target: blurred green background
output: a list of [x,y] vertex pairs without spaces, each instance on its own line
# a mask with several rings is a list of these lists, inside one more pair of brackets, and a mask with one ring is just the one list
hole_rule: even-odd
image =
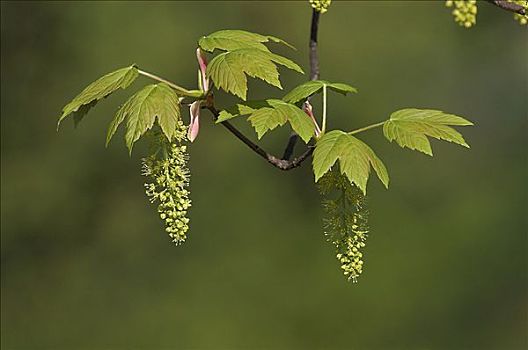
[[[463,130],[472,149],[433,141],[434,159],[386,142],[378,129],[361,135],[386,163],[392,180],[389,192],[373,177],[368,185],[372,232],[367,245],[365,271],[358,284],[347,283],[340,271],[331,246],[322,237],[320,203],[308,162],[287,174],[272,168],[219,126],[213,126],[207,113],[203,113],[201,134],[191,149],[192,225],[188,241],[181,247],[172,246],[155,211],[144,195],[139,163],[147,148],[141,143],[129,159],[121,134],[105,149],[106,128],[120,102],[149,80],[140,77],[128,91],[121,91],[96,106],[75,131],[70,120],[57,134],[55,127],[61,108],[87,84],[105,73],[132,63],[190,88],[196,84],[195,48],[198,37],[220,29],[241,29],[279,36],[298,47],[297,53],[276,46],[277,52],[290,56],[308,70],[307,48],[311,11],[307,1],[287,2],[1,2],[1,345],[7,349],[527,349],[527,161],[528,33],[506,13],[488,4],[480,3],[477,27],[467,30],[456,25],[442,1],[336,2],[321,19],[320,39],[321,78],[351,83],[360,93],[349,97],[330,95],[330,127],[355,128],[386,119],[393,110],[406,107],[437,108],[470,118],[477,126]],[[272,152],[281,154],[289,131],[285,129],[265,136],[261,143]],[[249,98],[280,96],[284,92],[251,80]],[[308,77],[285,71],[281,76],[287,90]],[[225,107],[232,99],[219,92],[216,100]],[[241,120],[235,122],[255,140],[255,133]]]

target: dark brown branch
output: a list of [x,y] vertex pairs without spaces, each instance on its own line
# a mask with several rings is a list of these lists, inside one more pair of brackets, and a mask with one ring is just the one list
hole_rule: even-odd
[[317,41],[319,21],[320,14],[317,10],[313,9],[312,16],[311,28],[310,33],[310,40],[309,44],[310,52],[309,56],[310,60],[310,80],[315,80],[319,79],[319,64],[317,48]]
[[510,2],[505,0],[488,0],[486,1],[504,10],[522,15],[526,15],[526,11],[524,7],[515,3]]
[[[312,11],[312,18],[310,31],[309,50],[310,72],[310,80],[315,80],[319,79],[319,64],[317,46],[318,29],[319,23],[320,14],[321,13],[314,9]],[[290,136],[282,158],[284,160],[289,160],[293,153],[296,144],[299,138],[294,131]]]
[[296,143],[299,137],[294,131],[290,134],[290,135],[285,149],[282,158],[284,160],[289,160],[293,154]]
[[[278,169],[285,170],[290,170],[297,167],[301,165],[303,161],[311,155],[313,151],[314,147],[312,146],[308,146],[308,149],[302,154],[298,157],[292,160],[288,160],[280,159],[270,154],[249,139],[237,129],[237,128],[227,121],[224,121],[220,123],[236,137],[240,140],[256,153]],[[209,109],[213,115],[215,120],[219,117],[219,111],[212,105],[210,105],[206,108]]]
[[282,170],[290,170],[300,166],[305,159],[312,155],[315,147],[309,144],[306,151],[296,158],[292,160],[287,160],[279,159],[271,155],[268,156],[271,157],[267,160],[273,165]]

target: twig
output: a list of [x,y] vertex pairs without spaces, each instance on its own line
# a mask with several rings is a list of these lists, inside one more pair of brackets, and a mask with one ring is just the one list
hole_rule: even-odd
[[526,15],[526,11],[524,7],[515,3],[504,0],[488,0],[486,1],[504,10],[522,15]]
[[310,80],[315,80],[319,79],[319,64],[317,46],[317,41],[319,21],[320,13],[315,9],[313,9],[312,14],[312,18],[310,34],[310,44],[309,42],[310,53],[309,57],[310,61],[310,70],[311,68],[310,76]]
[[296,132],[292,132],[289,137],[288,142],[284,151],[282,158],[284,160],[289,160],[291,157],[293,153],[295,146],[296,143],[299,137]]
[[[320,12],[313,8],[312,13],[312,18],[310,32],[309,50],[310,72],[310,80],[315,80],[319,79],[319,64],[317,46],[318,28],[319,24]],[[289,160],[293,153],[296,143],[299,139],[298,135],[293,131],[290,136],[282,158],[284,160]]]

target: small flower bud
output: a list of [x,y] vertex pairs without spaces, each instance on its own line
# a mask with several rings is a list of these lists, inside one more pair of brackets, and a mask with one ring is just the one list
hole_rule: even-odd
[[310,3],[312,7],[313,8],[317,11],[321,13],[323,13],[327,12],[329,5],[330,7],[331,1],[332,0],[309,0]]
[[187,138],[192,142],[195,140],[198,135],[199,131],[199,120],[201,105],[200,106],[200,101],[194,101],[190,106],[190,125],[189,123]]
[[196,48],[196,54],[199,65],[199,69],[200,73],[201,83],[203,91],[208,91],[209,89],[209,80],[206,75],[207,61],[205,54],[202,52],[200,48]]
[[315,128],[315,133],[316,137],[319,137],[321,134],[321,130],[314,116],[312,106],[308,100],[306,100],[303,104],[303,110],[311,119],[314,124]]

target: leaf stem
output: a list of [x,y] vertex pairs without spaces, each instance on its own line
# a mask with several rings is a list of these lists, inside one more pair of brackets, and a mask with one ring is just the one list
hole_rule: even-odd
[[186,96],[199,98],[203,96],[203,92],[200,90],[189,90],[175,84],[165,79],[151,73],[138,69],[139,74],[157,81],[162,82],[168,85],[175,90],[181,94]]
[[324,134],[326,129],[326,121],[327,103],[327,85],[325,84],[323,84],[323,110],[322,123],[321,134]]
[[355,134],[360,133],[367,130],[379,127],[385,124],[385,121],[384,121],[382,122],[381,122],[374,124],[361,128],[349,132],[347,133],[351,135]]

